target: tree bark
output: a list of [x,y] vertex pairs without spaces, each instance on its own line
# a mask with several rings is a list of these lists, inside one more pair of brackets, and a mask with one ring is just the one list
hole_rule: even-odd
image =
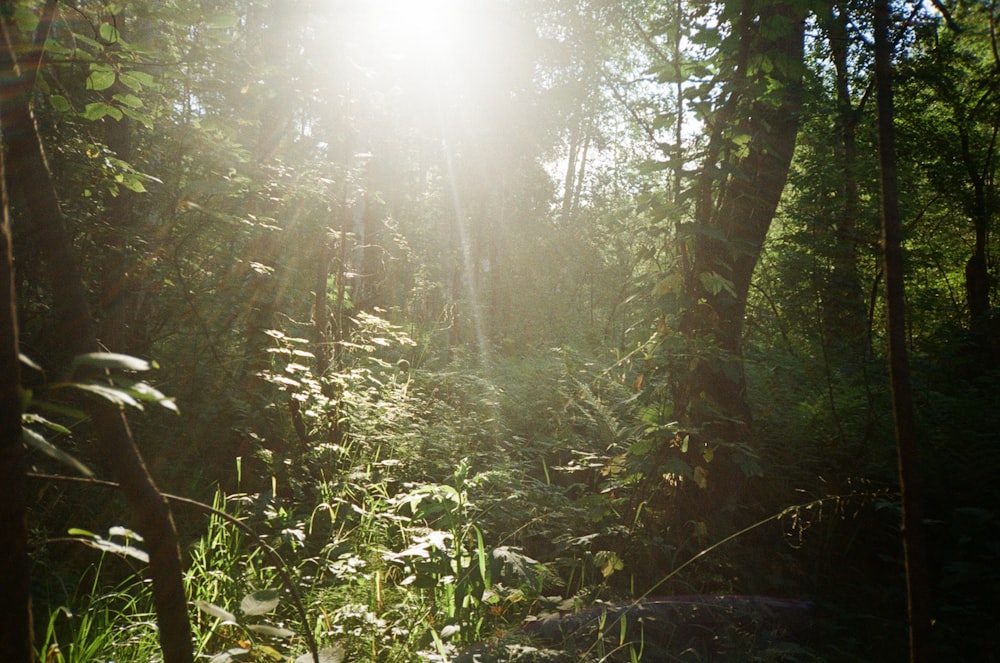
[[[30,567],[27,549],[28,536],[26,514],[27,509],[25,467],[25,451],[22,437],[19,351],[9,210],[4,152],[0,148],[0,188],[2,192],[2,218],[0,222],[0,598],[0,651],[9,663],[30,663],[34,662],[30,589]],[[10,71],[9,51],[4,49],[0,54],[0,72]],[[0,100],[0,112],[6,121],[5,93]]]
[[874,10],[875,70],[878,116],[877,123],[883,234],[884,268],[886,287],[889,366],[897,444],[898,464],[902,501],[902,535],[908,596],[910,659],[913,663],[924,663],[932,660],[930,602],[922,519],[921,495],[922,479],[920,475],[906,340],[903,265],[895,154],[894,110],[892,80],[892,44],[890,40],[890,0],[876,0]]
[[[0,73],[10,87],[3,99],[3,139],[7,150],[10,181],[24,192],[26,222],[37,229],[52,293],[56,322],[54,332],[59,343],[74,354],[101,351],[96,336],[96,327],[87,302],[87,292],[76,255],[54,187],[31,110],[30,101],[46,37],[57,8],[57,0],[48,0],[33,43],[21,44],[16,26],[5,16],[2,23],[4,46],[11,70]],[[192,663],[193,654],[180,554],[175,527],[168,505],[147,471],[121,409],[104,401],[95,401],[90,412],[106,463],[115,474],[137,521],[137,528],[148,542],[153,595],[165,663]],[[25,54],[19,63],[16,56],[19,52]]]
[[[685,280],[690,303],[681,320],[681,332],[696,342],[714,338],[711,356],[701,357],[675,393],[675,407],[685,424],[700,431],[707,441],[734,443],[746,440],[751,424],[742,363],[742,333],[750,282],[786,181],[798,131],[802,89],[804,10],[795,2],[770,2],[757,9],[752,1],[744,0],[737,32],[740,36],[733,71],[723,98],[728,100],[718,112],[704,171],[696,185],[696,220],[691,241],[693,260]],[[762,82],[749,72],[749,63],[754,55],[766,56],[775,63],[767,81],[780,89],[768,99],[755,86]],[[749,136],[743,157],[729,156],[738,151],[727,143],[737,136]],[[784,26],[764,33],[758,26],[770,23]]]

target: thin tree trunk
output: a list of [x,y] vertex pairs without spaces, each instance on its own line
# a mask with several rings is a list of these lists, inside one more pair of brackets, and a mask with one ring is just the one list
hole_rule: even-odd
[[[24,192],[26,222],[37,229],[52,293],[56,322],[54,333],[59,343],[75,354],[99,351],[94,323],[87,301],[87,290],[81,275],[78,261],[52,181],[30,106],[30,100],[46,36],[57,7],[57,0],[48,0],[33,44],[20,44],[16,27],[6,17],[2,23],[5,51],[13,70],[0,72],[1,80],[10,81],[9,95],[3,97],[3,137],[7,152],[11,182]],[[139,530],[148,542],[154,604],[158,619],[159,634],[165,663],[192,663],[193,654],[180,554],[173,520],[167,503],[153,482],[143,462],[121,409],[109,403],[95,401],[90,411],[105,461],[112,469],[136,518]],[[16,53],[24,53],[23,62],[17,63]]]
[[894,111],[892,81],[892,46],[889,33],[890,15],[889,0],[876,0],[874,12],[875,68],[878,115],[877,120],[886,290],[889,364],[897,442],[898,464],[902,499],[902,534],[908,595],[910,646],[911,663],[925,663],[932,660],[932,651],[929,588],[922,521],[921,496],[922,479],[920,475],[906,341],[902,246],[895,157]]
[[837,108],[834,124],[838,147],[836,156],[842,179],[842,204],[836,215],[830,273],[826,283],[826,294],[822,297],[825,344],[833,350],[834,361],[856,365],[870,355],[866,332],[867,325],[864,296],[859,275],[858,263],[857,218],[860,207],[859,188],[856,173],[857,150],[856,129],[865,105],[866,94],[856,109],[851,97],[848,49],[848,11],[845,2],[839,2],[826,14],[827,31],[835,72]]
[[568,156],[563,191],[562,209],[560,219],[565,224],[570,223],[573,204],[573,193],[575,188],[576,166],[576,161],[578,155],[582,121],[580,122],[574,122],[570,132],[570,140],[568,148]]
[[[990,282],[988,267],[987,249],[989,233],[989,210],[986,177],[977,167],[976,160],[972,152],[968,131],[965,127],[960,127],[960,140],[962,156],[973,191],[971,207],[975,233],[975,244],[973,254],[968,261],[965,268],[966,286],[966,296],[970,319],[970,328],[978,331],[984,328],[989,316],[990,308],[989,294]],[[989,163],[991,155],[987,154],[984,162]]]

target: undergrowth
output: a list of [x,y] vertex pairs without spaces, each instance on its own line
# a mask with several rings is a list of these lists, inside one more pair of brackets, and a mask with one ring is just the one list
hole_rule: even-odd
[[[689,452],[670,423],[630,396],[628,388],[596,362],[558,350],[527,357],[496,358],[490,367],[413,368],[400,357],[408,342],[403,333],[381,320],[364,320],[333,377],[316,378],[297,358],[298,339],[276,332],[271,382],[274,402],[297,402],[298,442],[277,452],[262,439],[252,458],[239,458],[236,483],[215,492],[202,533],[186,547],[187,585],[198,656],[210,661],[308,661],[314,647],[325,661],[448,661],[466,647],[516,630],[526,618],[659,594],[822,593],[822,583],[810,580],[846,558],[830,549],[857,527],[840,524],[867,521],[874,510],[893,516],[894,498],[883,486],[845,482],[834,498],[816,488],[812,455],[796,459],[775,446],[762,446],[763,477],[753,476],[742,503],[724,521],[739,524],[729,529],[702,511],[679,513],[676,504],[692,502],[702,489],[681,462]],[[46,662],[157,660],[158,651],[148,589],[139,572],[106,573],[105,567],[127,551],[109,544],[72,590],[39,618],[38,657]],[[809,488],[803,495],[770,489],[768,481],[777,463],[789,463],[780,471]],[[675,456],[670,473],[653,472],[659,452]],[[827,660],[802,647],[782,660]],[[817,416],[802,416],[803,430],[814,428]]]

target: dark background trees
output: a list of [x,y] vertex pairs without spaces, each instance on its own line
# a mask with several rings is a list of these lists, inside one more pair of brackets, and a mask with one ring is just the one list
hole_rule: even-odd
[[[301,624],[292,595],[242,531],[176,506],[197,650],[256,658],[305,655],[303,630],[359,659],[407,660],[419,651],[440,656],[543,611],[555,595],[577,606],[646,593],[762,593],[809,599],[817,609],[814,637],[797,651],[802,660],[888,660],[906,651],[899,494],[888,387],[872,34],[873,3],[770,0],[714,3],[522,0],[469,2],[172,1],[58,3],[29,101],[47,159],[46,174],[8,194],[19,349],[35,367],[22,370],[24,425],[103,476],[112,470],[77,397],[66,397],[76,345],[60,329],[63,278],[46,276],[53,235],[33,220],[47,177],[67,233],[60,270],[79,262],[82,282],[74,301],[93,310],[96,348],[157,361],[145,384],[115,372],[112,411],[139,388],[151,402],[170,395],[182,414],[150,408],[130,418],[138,447],[158,485],[236,514],[284,558],[316,620]],[[997,466],[995,196],[998,61],[994,2],[963,0],[937,5],[889,3],[904,286],[919,452],[924,460],[933,643],[940,657],[981,660],[994,609],[998,495],[990,479]],[[27,500],[37,648],[149,655],[148,596],[134,580],[127,544],[153,548],[147,524],[95,487],[32,480],[12,493]],[[775,657],[788,642],[722,629],[728,651]],[[44,4],[6,2],[11,35],[30,44]],[[9,164],[19,159],[16,91],[5,82],[3,131]],[[33,473],[66,467],[31,446],[26,455]],[[275,590],[279,607],[255,614],[266,599],[241,600],[259,590]],[[84,631],[80,614],[104,615],[109,628]],[[144,544],[115,533],[119,526],[140,530]],[[22,448],[12,436],[10,470]]]

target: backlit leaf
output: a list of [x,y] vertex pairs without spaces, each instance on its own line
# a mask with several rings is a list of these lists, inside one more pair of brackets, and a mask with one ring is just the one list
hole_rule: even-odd
[[118,93],[113,95],[113,100],[125,106],[133,108],[141,108],[143,105],[143,101],[135,95],[127,93]]
[[270,612],[276,608],[280,602],[280,596],[277,590],[261,590],[245,596],[241,602],[241,609],[244,614],[249,615],[260,615]]
[[127,405],[142,410],[143,406],[131,395],[126,391],[106,384],[86,383],[68,383],[63,386],[65,386],[81,390],[98,396],[113,403],[120,405]]
[[101,119],[106,116],[110,116],[114,119],[119,120],[123,117],[122,111],[104,102],[93,102],[86,105],[82,115],[86,120],[95,121]]
[[133,91],[139,91],[145,87],[155,87],[155,78],[151,75],[145,72],[139,71],[126,71],[119,74],[119,79],[122,84]]
[[148,553],[134,546],[122,544],[108,540],[96,535],[85,535],[78,539],[82,543],[88,546],[101,551],[117,555],[121,557],[131,558],[144,563],[149,563],[149,558]]
[[115,83],[116,75],[113,70],[96,70],[90,72],[87,78],[86,85],[86,89],[91,90],[100,91],[108,89]]
[[[320,663],[342,663],[345,656],[345,649],[340,643],[324,648],[319,651],[319,659]],[[296,658],[294,663],[313,663],[314,660],[311,653],[306,653]]]
[[119,39],[119,33],[116,27],[110,23],[103,23],[100,27],[100,35],[103,40],[109,43],[116,43]]
[[80,354],[74,357],[71,367],[71,372],[82,366],[87,366],[104,369],[118,369],[137,372],[146,371],[151,368],[150,363],[143,359],[124,354],[104,352]]
[[208,615],[222,620],[223,622],[236,623],[236,616],[220,607],[206,601],[201,600],[197,600],[193,603],[198,609]]
[[50,430],[66,435],[72,434],[71,433],[70,429],[56,422],[54,422],[36,413],[24,413],[22,416],[22,423],[26,425],[38,424]]
[[136,532],[128,528],[121,526],[113,526],[109,528],[109,537],[117,536],[138,541],[144,541],[143,537]]
[[293,637],[295,633],[288,629],[262,624],[260,625],[249,625],[246,627],[249,631],[270,637],[285,638]]
[[210,663],[230,663],[237,661],[248,660],[251,654],[250,650],[239,647],[235,647],[229,649],[214,656],[210,659]]
[[44,453],[54,459],[73,468],[79,473],[90,478],[94,478],[94,473],[85,465],[80,461],[71,455],[53,445],[40,434],[28,428],[22,428],[22,438],[26,444]]

